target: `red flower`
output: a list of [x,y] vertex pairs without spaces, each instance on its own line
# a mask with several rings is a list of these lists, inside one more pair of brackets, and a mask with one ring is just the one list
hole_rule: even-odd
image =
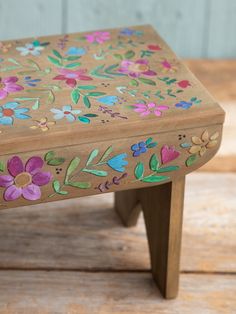
[[83,74],[87,72],[87,70],[85,69],[75,70],[75,71],[63,68],[59,69],[58,70],[60,74],[52,79],[57,80],[65,80],[67,85],[73,88],[76,86],[77,82],[77,80],[83,80],[85,81],[92,80],[92,78]]
[[190,83],[188,80],[183,80],[178,82],[177,81],[177,85],[182,88],[186,88],[192,85]]
[[150,50],[157,51],[161,50],[161,47],[158,45],[150,44],[152,45],[148,45],[148,49]]

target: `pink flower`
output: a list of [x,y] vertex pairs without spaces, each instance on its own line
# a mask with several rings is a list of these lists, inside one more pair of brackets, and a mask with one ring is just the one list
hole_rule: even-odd
[[171,161],[172,161],[178,157],[179,157],[180,153],[177,150],[176,151],[174,146],[170,146],[164,145],[163,147],[162,145],[161,152],[161,159],[163,164],[165,164]]
[[128,75],[136,78],[142,75],[153,76],[155,76],[157,73],[153,71],[151,71],[148,64],[148,60],[142,59],[136,61],[124,60],[121,63],[120,69],[119,67],[118,71]]
[[12,77],[7,77],[3,79],[1,77],[0,80],[0,99],[2,99],[6,98],[9,93],[12,93],[20,91],[24,89],[23,87],[15,83],[18,81],[18,78],[14,76],[10,76]]
[[85,35],[86,40],[90,43],[97,43],[101,44],[110,39],[110,33],[108,32],[102,32],[98,31],[96,32],[95,32]]
[[21,195],[27,200],[38,200],[41,196],[41,192],[40,187],[49,183],[52,178],[51,172],[42,172],[41,169],[44,163],[42,158],[36,156],[32,157],[27,161],[25,167],[22,161],[17,155],[8,160],[7,166],[9,175],[0,175],[0,186],[6,188],[3,195],[5,201],[12,201],[18,199]]
[[161,116],[163,110],[168,110],[169,108],[168,106],[162,105],[156,105],[155,103],[151,103],[145,104],[140,103],[138,104],[134,104],[133,106],[135,107],[134,111],[140,113],[140,116],[146,116],[152,113],[153,113],[157,116]]
[[182,88],[186,88],[192,85],[190,83],[188,80],[182,80],[178,82],[177,81],[177,85]]
[[162,72],[175,72],[177,69],[177,67],[173,65],[168,61],[166,59],[162,61],[161,60],[161,64],[163,68]]
[[77,80],[83,80],[85,81],[92,80],[92,78],[83,74],[87,72],[87,70],[85,69],[75,70],[75,71],[63,68],[58,69],[60,75],[57,76],[52,79],[57,80],[65,80],[67,85],[73,88],[76,86],[77,82]]

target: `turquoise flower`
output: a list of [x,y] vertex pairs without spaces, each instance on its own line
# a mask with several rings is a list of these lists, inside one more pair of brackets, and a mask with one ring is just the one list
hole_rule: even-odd
[[27,108],[18,108],[20,104],[17,102],[9,102],[1,106],[0,107],[0,124],[5,125],[13,125],[14,119],[14,118],[21,119],[28,119],[32,117],[29,117],[31,116],[24,114],[30,110]]
[[114,170],[120,172],[124,172],[126,168],[122,167],[128,165],[128,161],[124,160],[127,156],[126,152],[121,154],[117,155],[107,161],[107,164]]
[[86,49],[85,49],[81,47],[70,47],[67,52],[66,54],[72,56],[81,56],[86,54]]
[[71,105],[65,105],[61,108],[63,109],[53,108],[50,110],[53,114],[54,112],[54,119],[57,120],[65,118],[70,122],[74,122],[76,119],[76,115],[77,115],[82,111],[78,109],[73,109]]
[[117,96],[106,96],[98,98],[97,97],[97,101],[98,101],[106,105],[115,105],[116,101],[117,103],[119,99]]

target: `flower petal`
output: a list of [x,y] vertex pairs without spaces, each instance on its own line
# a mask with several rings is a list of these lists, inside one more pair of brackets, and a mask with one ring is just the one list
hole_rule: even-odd
[[71,78],[70,79],[66,79],[66,84],[72,88],[74,88],[76,85],[76,80]]
[[24,88],[21,86],[17,84],[7,84],[5,88],[6,91],[10,93],[11,93],[23,90]]
[[22,192],[22,189],[20,188],[18,188],[14,185],[12,185],[8,187],[7,188],[4,192],[3,197],[5,201],[12,201],[17,199],[21,196]]
[[18,107],[19,105],[19,103],[17,102],[9,102],[3,105],[4,110],[5,109],[14,109]]
[[8,175],[1,175],[0,178],[0,186],[3,187],[7,187],[13,184],[14,182],[14,180],[12,176]]
[[26,187],[22,189],[22,196],[27,200],[36,200],[40,199],[41,195],[41,192],[40,187],[34,184],[31,184]]
[[27,162],[25,168],[26,172],[28,172],[33,175],[37,173],[43,166],[44,162],[42,158],[37,156],[34,156],[30,158]]
[[13,123],[13,118],[12,117],[8,117],[4,116],[5,117],[1,117],[0,120],[0,124],[5,125],[12,125]]
[[194,145],[189,149],[189,153],[193,154],[197,153],[201,150],[201,146],[199,145],[200,146]]
[[52,174],[49,172],[39,172],[37,173],[33,176],[32,181],[35,185],[42,186],[48,184],[52,178]]
[[20,157],[16,156],[13,156],[12,158],[8,160],[7,167],[8,170],[10,174],[14,177],[16,177],[16,176],[24,171],[24,166],[22,161]]
[[18,78],[14,76],[9,76],[11,77],[7,77],[3,79],[3,82],[6,83],[14,83],[18,81]]
[[1,91],[0,89],[0,99],[3,99],[7,97],[8,93],[8,92],[2,89]]

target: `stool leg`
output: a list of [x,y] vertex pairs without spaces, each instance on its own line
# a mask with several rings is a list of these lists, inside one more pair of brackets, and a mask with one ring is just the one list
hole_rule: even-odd
[[142,189],[140,191],[140,196],[146,227],[151,260],[152,274],[163,296],[168,299],[174,298],[178,295],[179,274],[181,242],[182,224],[183,202],[184,196],[185,178],[181,178],[175,181],[161,185]]
[[125,226],[130,227],[135,226],[137,223],[138,218],[141,211],[141,208],[138,197],[138,191],[140,191],[141,190],[132,189],[134,190],[130,190],[115,192],[115,209],[119,216],[120,216],[121,220]]

